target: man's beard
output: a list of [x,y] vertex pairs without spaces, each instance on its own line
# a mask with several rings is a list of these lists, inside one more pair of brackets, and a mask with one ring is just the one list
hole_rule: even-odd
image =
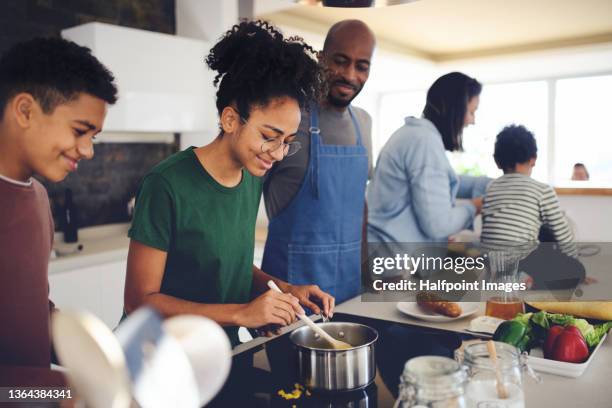
[[328,101],[332,106],[340,108],[345,108],[350,105],[351,102],[358,96],[362,89],[363,88],[357,88],[353,85],[342,81],[336,81],[339,82],[344,83],[349,85],[356,89],[354,95],[348,100],[338,98],[333,96],[331,90],[328,92],[327,97]]
[[349,100],[340,99],[335,97],[330,94],[328,94],[328,101],[332,106],[340,108],[345,108],[351,104],[352,100],[358,95],[356,94]]

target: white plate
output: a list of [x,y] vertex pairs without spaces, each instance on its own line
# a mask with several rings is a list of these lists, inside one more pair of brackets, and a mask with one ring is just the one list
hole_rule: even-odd
[[602,343],[605,341],[607,334],[602,337],[601,341],[592,352],[587,360],[582,363],[571,363],[552,360],[544,358],[542,350],[538,348],[531,351],[527,359],[529,366],[535,370],[541,372],[549,373],[566,377],[576,378],[582,375],[588,367],[593,359],[595,354],[599,349]]
[[401,312],[412,317],[418,318],[418,319],[431,322],[445,322],[457,320],[473,314],[478,311],[480,305],[476,302],[457,302],[462,310],[462,314],[456,317],[451,317],[445,316],[432,312],[420,307],[416,302],[397,302],[397,309]]

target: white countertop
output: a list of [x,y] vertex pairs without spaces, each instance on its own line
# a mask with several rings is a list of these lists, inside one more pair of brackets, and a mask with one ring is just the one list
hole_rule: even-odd
[[[118,223],[84,228],[79,230],[79,243],[67,244],[63,242],[63,236],[61,232],[56,232],[54,238],[54,249],[58,249],[62,252],[72,251],[79,244],[83,245],[83,249],[73,254],[60,256],[50,259],[49,270],[50,275],[106,263],[126,261],[128,252],[130,239],[127,235],[130,223]],[[268,228],[259,226],[256,229],[256,257],[261,258]]]
[[67,244],[63,242],[63,237],[61,233],[56,233],[54,239],[54,248],[65,251],[73,249],[79,244],[83,245],[83,249],[76,253],[70,255],[60,256],[51,259],[49,263],[49,275],[63,272],[111,262],[118,262],[127,259],[129,244],[129,240],[127,233],[130,223],[122,223],[120,224],[113,224],[84,228],[79,230],[79,242],[74,244]]
[[[544,373],[538,373],[544,380],[539,385],[525,375],[524,387],[526,399],[526,407],[571,407],[608,408],[612,406],[612,389],[609,385],[609,380],[612,376],[612,336],[607,336],[594,359],[583,375],[577,378],[570,378]],[[435,323],[422,321],[403,314],[396,309],[396,302],[362,302],[360,295],[336,307],[336,313],[343,313],[419,326],[464,333],[471,319],[484,314],[485,304],[481,302],[479,312],[467,318],[444,323]]]

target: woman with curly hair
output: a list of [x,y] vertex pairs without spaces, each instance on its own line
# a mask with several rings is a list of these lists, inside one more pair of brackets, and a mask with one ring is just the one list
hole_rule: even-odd
[[[308,100],[317,99],[322,77],[314,51],[299,38],[287,38],[266,22],[256,21],[237,24],[212,48],[206,60],[207,65],[218,73],[213,83],[218,87],[216,103],[220,120],[220,131],[216,139],[207,145],[182,151],[161,162],[146,175],[137,195],[134,218],[129,234],[131,241],[129,250],[125,294],[125,312],[129,313],[144,304],[150,304],[167,317],[185,313],[206,316],[224,326],[234,346],[238,344],[237,327],[257,328],[288,325],[294,321],[297,313],[303,313],[302,305],[318,311],[317,301],[327,313],[331,312],[331,297],[315,286],[295,286],[271,277],[253,265],[255,223],[262,190],[261,176],[276,162],[296,152],[300,147],[294,140],[300,121],[300,109]],[[268,291],[267,282],[271,278],[285,294]]]

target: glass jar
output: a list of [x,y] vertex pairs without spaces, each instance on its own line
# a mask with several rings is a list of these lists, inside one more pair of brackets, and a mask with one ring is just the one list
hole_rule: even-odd
[[480,342],[469,345],[462,350],[457,350],[455,354],[456,359],[467,369],[468,381],[465,390],[466,408],[524,408],[525,404],[523,388],[523,370],[527,368],[525,355],[521,355],[518,349],[513,346],[499,342],[495,342],[497,357],[497,366],[500,371],[502,381],[507,393],[507,398],[502,399],[498,396],[497,385],[497,374],[489,355],[487,342]]
[[419,356],[407,361],[400,379],[399,394],[395,407],[407,408],[412,407],[425,408],[465,408],[464,389],[467,376],[465,372],[457,362],[447,357],[433,356]]
[[537,246],[537,242],[496,242],[484,244],[483,250],[485,250],[486,266],[488,273],[481,293],[487,298],[485,315],[508,320],[514,318],[516,314],[525,312],[524,299],[524,290],[516,289],[518,284],[522,283],[522,278],[519,269],[519,263],[529,255]]

